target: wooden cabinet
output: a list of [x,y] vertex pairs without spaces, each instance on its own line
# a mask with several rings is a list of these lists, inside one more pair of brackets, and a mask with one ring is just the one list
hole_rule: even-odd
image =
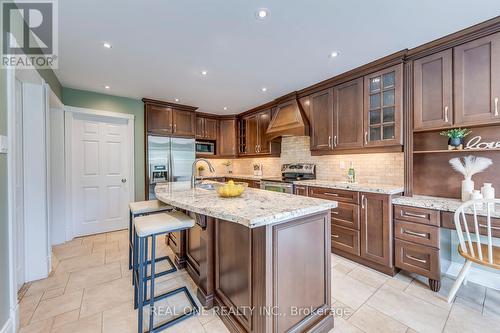
[[500,122],[499,97],[500,99],[500,33],[496,33],[461,45],[454,48],[454,81],[455,121],[457,125],[490,124],[494,122]]
[[361,206],[360,235],[361,241],[360,252],[361,257],[384,266],[392,267],[392,216],[390,200],[390,196],[383,194],[367,193],[361,192]]
[[413,102],[414,116],[414,129],[417,130],[439,128],[452,126],[453,122],[453,82],[452,49],[447,50],[418,59],[413,62],[413,78],[414,98]]
[[294,194],[304,196],[308,196],[308,193],[307,186],[299,185],[295,185],[294,188]]
[[237,125],[237,121],[234,117],[229,119],[219,119],[219,132],[217,137],[216,148],[216,152],[218,156],[223,157],[233,157],[236,155]]
[[202,116],[196,116],[196,138],[208,140],[217,140],[218,128],[218,120],[215,118],[206,117]]
[[365,87],[364,92],[364,147],[375,147],[401,145],[402,141],[402,65],[397,65],[392,67],[373,73],[364,77],[364,83]]
[[147,132],[151,134],[164,135],[169,135],[183,137],[194,137],[196,133],[196,121],[195,112],[196,108],[192,107],[170,103],[147,99],[143,99],[145,106],[145,119]]
[[171,134],[173,126],[172,123],[172,108],[168,107],[164,107],[155,105],[146,105],[146,109],[147,129],[148,133],[157,134]]
[[363,147],[363,78],[359,78],[337,86],[333,87],[333,135],[332,144],[334,149],[342,149],[346,148],[350,149]]
[[266,155],[271,153],[270,142],[267,140],[266,131],[271,120],[271,109],[267,109],[244,117],[240,120],[240,127],[239,136],[240,143],[239,145],[240,149],[239,153],[243,155]]
[[332,147],[333,125],[333,89],[326,89],[328,90],[321,91],[310,96],[309,100],[310,128],[311,126],[310,137],[310,146],[311,150],[330,150]]

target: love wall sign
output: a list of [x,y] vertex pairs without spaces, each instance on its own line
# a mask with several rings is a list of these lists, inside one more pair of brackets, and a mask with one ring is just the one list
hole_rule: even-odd
[[484,142],[482,142],[482,137],[480,136],[475,136],[466,143],[465,149],[486,149],[484,150],[491,149],[496,149],[494,148],[500,149],[500,141]]

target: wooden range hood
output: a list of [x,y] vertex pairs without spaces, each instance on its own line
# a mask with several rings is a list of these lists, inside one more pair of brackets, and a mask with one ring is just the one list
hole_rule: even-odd
[[275,112],[266,132],[266,136],[270,140],[285,136],[309,136],[309,122],[305,113],[297,99],[297,93],[294,92],[276,101],[278,104]]

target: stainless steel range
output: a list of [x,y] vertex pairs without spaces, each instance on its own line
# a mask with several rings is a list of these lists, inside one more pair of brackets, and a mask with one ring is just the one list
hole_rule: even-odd
[[316,179],[316,172],[315,164],[305,163],[297,163],[295,164],[286,164],[282,165],[282,177],[278,177],[264,178],[261,181],[261,189],[273,191],[278,192],[294,194],[294,187],[293,182],[299,180],[307,180]]

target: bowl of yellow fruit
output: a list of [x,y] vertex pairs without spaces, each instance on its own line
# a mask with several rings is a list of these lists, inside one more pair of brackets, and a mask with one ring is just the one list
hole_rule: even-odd
[[244,191],[246,186],[247,187],[248,187],[248,183],[242,182],[235,182],[231,180],[230,180],[226,183],[214,183],[215,188],[219,196],[227,198],[240,196]]

